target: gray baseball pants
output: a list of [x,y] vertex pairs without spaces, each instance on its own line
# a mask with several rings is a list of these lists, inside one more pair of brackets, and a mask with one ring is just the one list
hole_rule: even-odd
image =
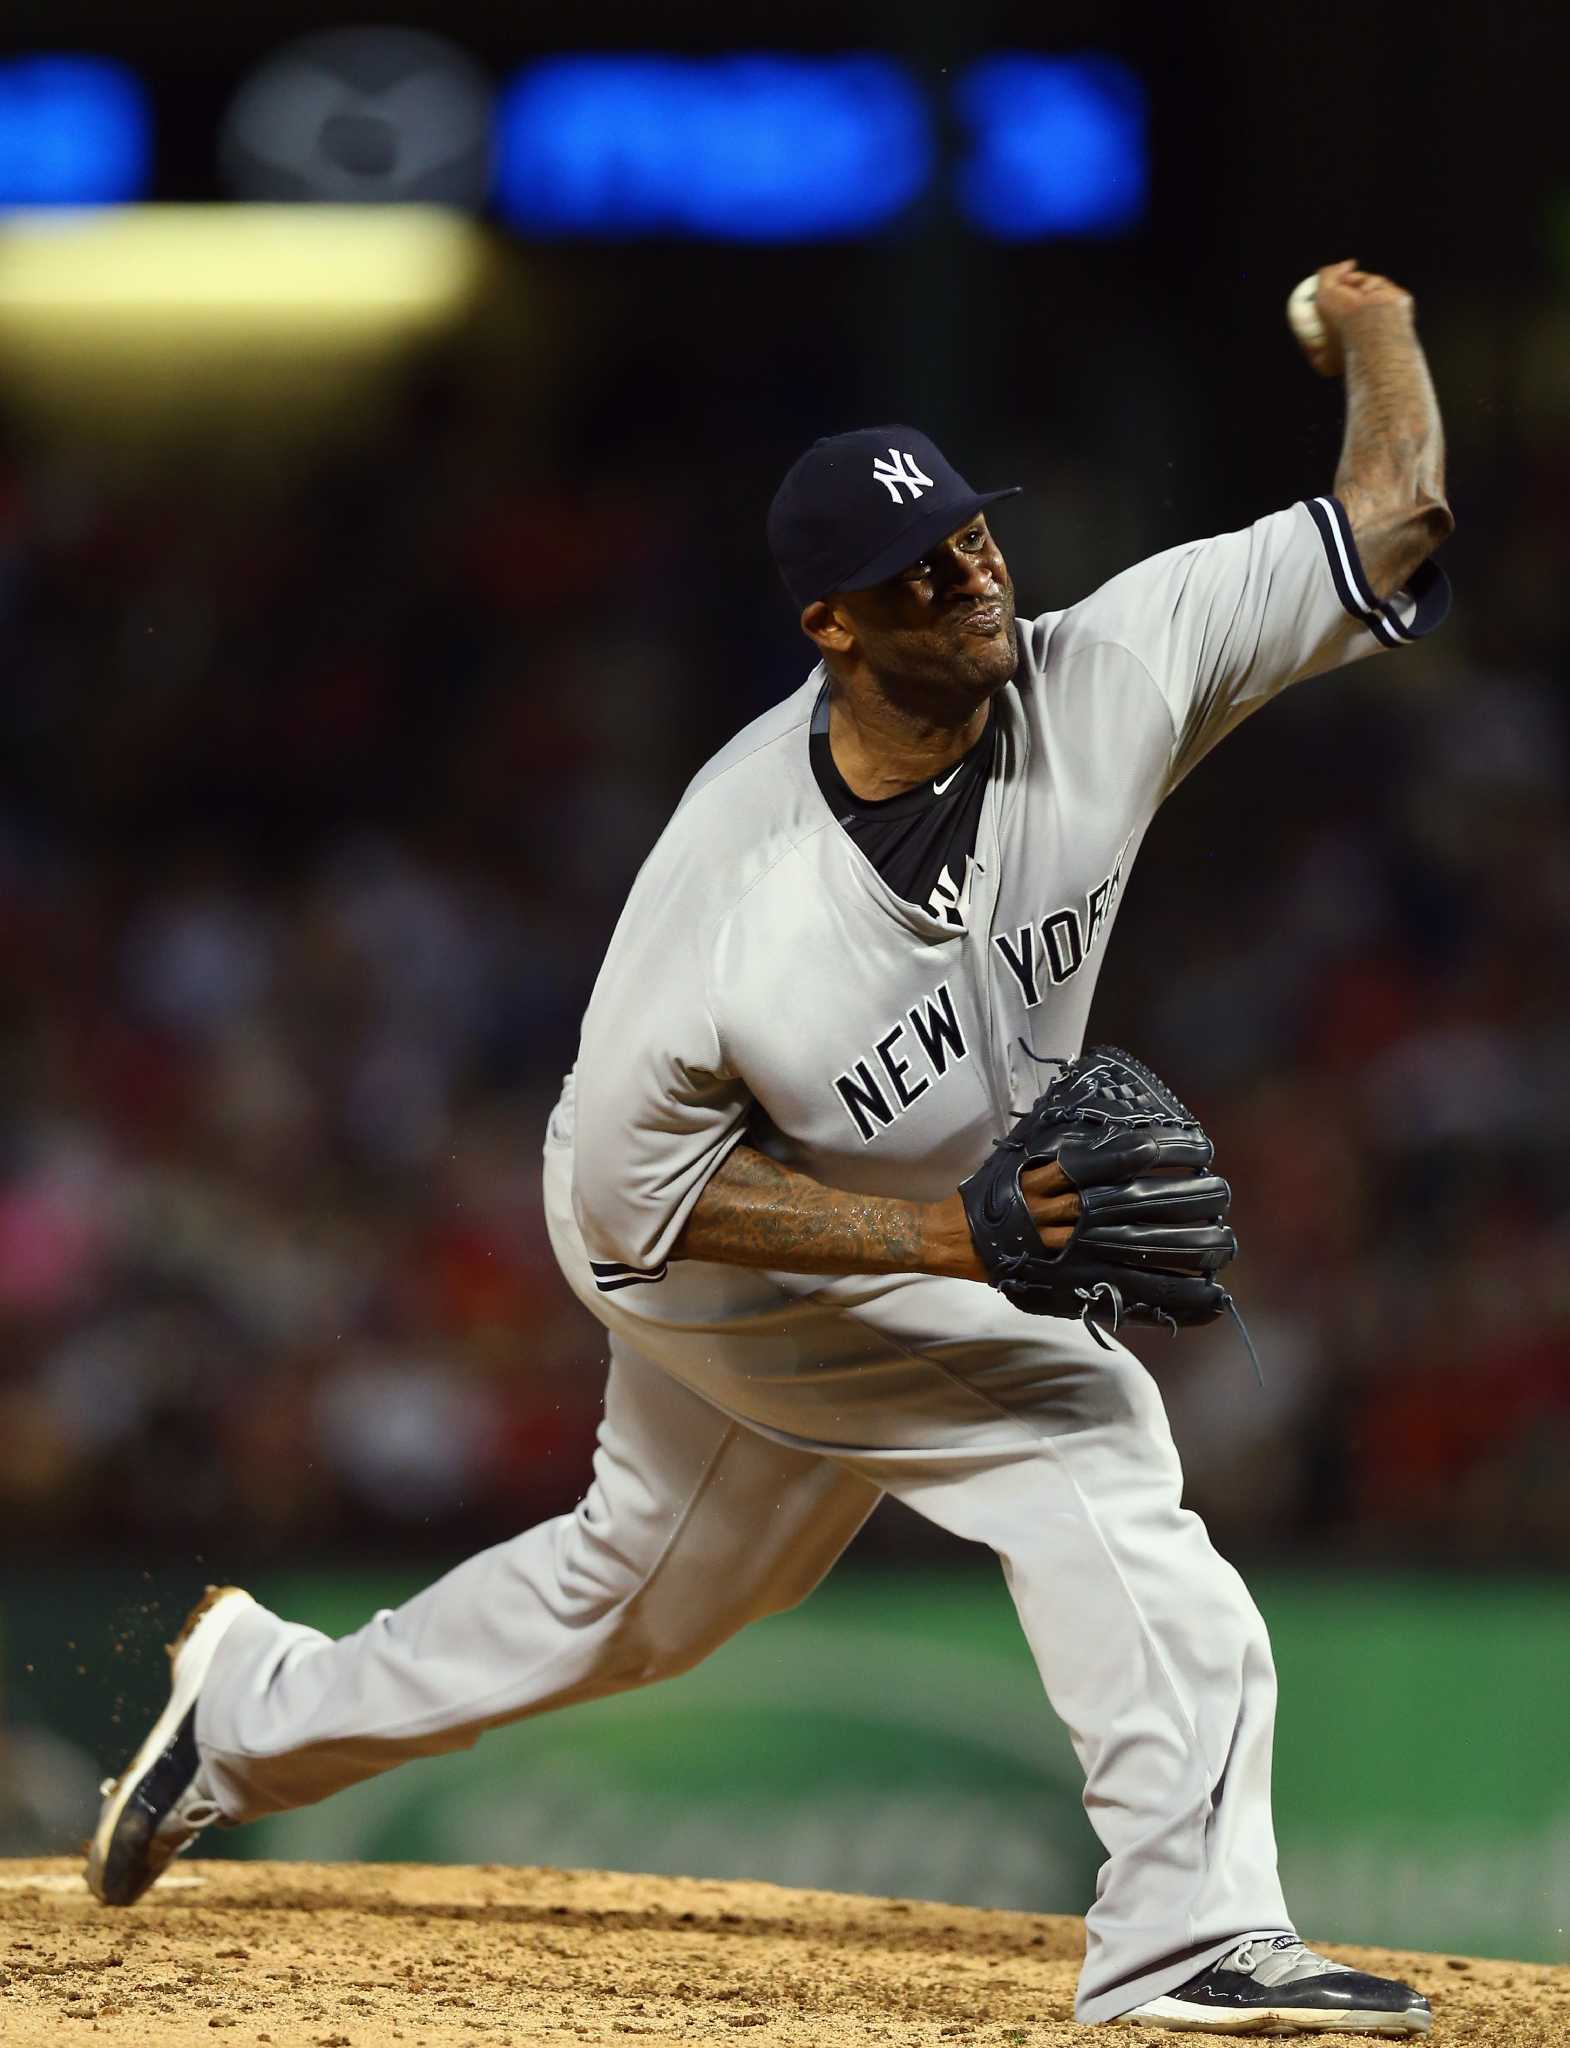
[[577,1509],[469,1560],[413,1599],[337,1642],[256,1608],[224,1637],[197,1705],[203,1774],[224,1815],[235,1822],[306,1804],[405,1760],[470,1746],[487,1728],[687,1670],[750,1620],[795,1605],[821,1580],[885,1490],[951,1532],[994,1549],[1052,1705],[1067,1726],[1086,1775],[1086,1809],[1105,1847],[1075,2011],[1083,2022],[1107,2021],[1185,1981],[1247,1933],[1290,1928],[1277,1874],[1269,1792],[1276,1684],[1265,1628],[1241,1581],[1180,1502],[1181,1471],[1155,1383],[1126,1350],[1103,1351],[1076,1323],[1025,1317],[976,1283],[919,1278],[786,1283],[708,1266],[674,1266],[666,1283],[598,1294],[570,1207],[570,1147],[547,1144],[546,1202],[553,1243],[569,1283],[611,1332],[611,1368],[591,1487]]

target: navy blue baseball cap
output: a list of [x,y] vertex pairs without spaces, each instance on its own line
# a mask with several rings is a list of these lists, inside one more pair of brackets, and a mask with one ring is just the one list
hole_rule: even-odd
[[949,463],[928,436],[909,426],[893,425],[861,429],[820,439],[789,469],[772,502],[766,523],[770,550],[791,597],[801,609],[835,591],[867,588],[898,573],[996,499],[1017,494],[1021,486],[977,493]]

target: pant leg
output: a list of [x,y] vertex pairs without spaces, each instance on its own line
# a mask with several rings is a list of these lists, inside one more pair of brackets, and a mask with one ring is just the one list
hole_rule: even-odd
[[1181,1507],[1181,1471],[1156,1384],[1122,1346],[1106,1352],[1076,1323],[1021,1315],[994,1293],[964,1282],[905,1277],[803,1286],[790,1315],[774,1309],[697,1347],[664,1302],[665,1326],[643,1325],[651,1352],[715,1401],[784,1443],[832,1456],[958,1536],[988,1544],[997,1554],[1050,1700],[1069,1730],[1086,1773],[1086,1809],[1108,1853],[1091,1910],[1076,2012],[1082,2021],[1108,2020],[1183,1981],[1249,1932],[1290,1927],[1279,1883],[1269,1795],[1276,1684],[1265,1626],[1236,1572],[1215,1553],[1198,1518]]
[[854,1535],[878,1498],[875,1485],[808,1451],[791,1449],[751,1432],[652,1365],[622,1336],[616,1336],[592,1484],[578,1509],[470,1559],[416,1597],[338,1641],[259,1609],[238,1619],[224,1639],[199,1698],[197,1735],[204,1776],[226,1818],[241,1821],[309,1803],[408,1759],[471,1746],[487,1728],[689,1669],[745,1623],[805,1598]]
[[984,1330],[945,1338],[923,1293],[937,1282],[883,1296],[869,1311],[878,1327],[1014,1420],[1026,1452],[976,1471],[942,1460],[896,1472],[874,1464],[882,1484],[933,1521],[995,1549],[1049,1698],[1068,1728],[1086,1774],[1085,1807],[1108,1853],[1087,1920],[1087,1951],[1075,2009],[1082,2022],[1110,2019],[1183,1981],[1249,1931],[1291,1927],[1279,1880],[1270,1797],[1276,1682],[1266,1627],[1237,1572],[1216,1553],[1199,1518],[1181,1506],[1182,1472],[1155,1381],[1122,1346],[1108,1354],[1073,1323],[1040,1328],[999,1301]]

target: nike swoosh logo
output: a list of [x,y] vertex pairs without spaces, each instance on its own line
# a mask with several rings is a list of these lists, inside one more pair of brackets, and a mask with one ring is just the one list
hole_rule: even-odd
[[939,795],[943,794],[961,771],[962,763],[953,770],[943,782],[934,782],[934,792]]

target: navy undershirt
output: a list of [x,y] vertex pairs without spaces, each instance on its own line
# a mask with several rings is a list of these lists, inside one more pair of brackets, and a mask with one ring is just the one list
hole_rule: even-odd
[[815,706],[810,732],[811,763],[818,785],[838,820],[892,891],[899,897],[956,925],[964,924],[968,856],[973,854],[995,747],[996,721],[991,716],[979,741],[943,775],[883,800],[868,800],[853,793],[834,764],[829,736],[829,686],[825,683]]

